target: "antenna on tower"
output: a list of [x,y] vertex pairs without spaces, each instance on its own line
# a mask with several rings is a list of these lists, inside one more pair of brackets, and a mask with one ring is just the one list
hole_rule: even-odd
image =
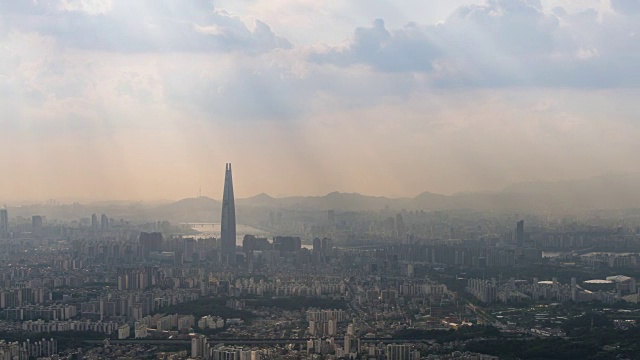
[[201,188],[199,188],[199,196],[197,197],[202,197],[201,192]]

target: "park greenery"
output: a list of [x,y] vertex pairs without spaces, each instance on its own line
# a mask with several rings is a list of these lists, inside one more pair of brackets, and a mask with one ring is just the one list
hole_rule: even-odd
[[226,302],[227,298],[221,297],[217,298],[209,297],[204,297],[196,300],[162,308],[156,311],[155,313],[191,315],[197,318],[209,315],[218,316],[226,319],[230,318],[252,319],[254,316],[251,312],[242,310],[236,310],[226,306]]
[[311,308],[330,309],[347,309],[347,302],[343,300],[326,299],[324,298],[310,297],[294,296],[296,297],[278,298],[263,298],[246,300],[246,305],[254,307],[265,307],[270,308],[272,307],[290,311],[302,310]]

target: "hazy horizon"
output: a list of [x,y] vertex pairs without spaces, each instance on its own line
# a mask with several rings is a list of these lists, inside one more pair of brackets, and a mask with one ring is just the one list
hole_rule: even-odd
[[639,67],[640,1],[606,0],[573,1],[559,0],[433,1],[379,2],[314,2],[306,0],[252,1],[139,1],[134,4],[120,0],[50,0],[0,3],[0,163],[0,203],[73,199],[148,201],[174,200],[201,195],[217,199],[221,198],[225,163],[233,163],[236,198],[247,198],[263,192],[275,197],[321,195],[335,191],[389,197],[413,197],[426,191],[443,195],[469,191],[495,191],[518,182],[583,179],[610,173],[640,172],[636,154],[640,151],[637,97],[640,83]]
[[[381,194],[369,193],[365,193],[357,191],[344,191],[336,190],[323,193],[282,195],[263,192],[235,197],[239,200],[252,198],[263,194],[278,199],[301,197],[305,198],[314,197],[324,197],[333,193],[344,194],[355,194],[367,197],[374,197],[387,198],[392,200],[405,199],[412,199],[426,193],[450,197],[467,194],[492,194],[509,193],[511,187],[518,186],[523,187],[527,189],[529,185],[556,185],[566,183],[578,183],[601,179],[608,181],[614,180],[620,180],[630,176],[635,178],[640,176],[640,173],[611,173],[597,176],[579,179],[564,179],[553,181],[539,180],[535,180],[512,183],[498,189],[484,189],[472,191],[462,191],[450,193],[437,193],[427,190],[412,195],[402,196],[392,196]],[[83,198],[77,197],[57,198],[51,197],[44,199],[19,199],[0,202],[0,208],[4,205],[11,207],[54,204],[55,205],[71,205],[75,203],[86,205],[100,205],[117,204],[121,203],[130,204],[138,203],[148,205],[155,205],[168,204],[188,199],[196,199],[200,197],[208,198],[220,202],[222,201],[222,194],[216,195],[205,194],[203,190],[203,194],[185,194],[185,196],[174,198],[137,199],[115,198]],[[536,188],[532,188],[527,191],[535,192]],[[594,194],[595,197],[603,194]]]

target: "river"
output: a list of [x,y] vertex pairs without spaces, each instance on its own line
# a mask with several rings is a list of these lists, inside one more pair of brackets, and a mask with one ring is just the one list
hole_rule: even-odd
[[[199,234],[184,236],[197,239],[214,237],[219,239],[221,234],[220,223],[187,223],[183,225],[189,225],[191,229],[201,232]],[[236,227],[236,245],[242,246],[242,242],[245,235],[254,235],[258,237],[263,237],[268,238],[273,235],[267,231],[258,229],[250,226],[238,224]],[[312,244],[308,244],[302,243],[302,247],[310,250],[313,248]]]
[[[196,235],[189,235],[188,237],[199,239],[204,238],[212,238],[210,237],[220,238],[221,234],[221,227],[220,223],[188,223],[191,229],[201,232]],[[268,232],[254,228],[250,226],[238,224],[236,226],[236,244],[241,246],[243,239],[245,235],[254,235],[258,237],[269,237],[270,235]]]

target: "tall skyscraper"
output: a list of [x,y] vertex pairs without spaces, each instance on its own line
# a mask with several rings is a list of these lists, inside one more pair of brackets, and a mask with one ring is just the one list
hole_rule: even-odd
[[516,243],[517,247],[523,247],[524,241],[524,220],[521,220],[517,222],[516,231]]
[[234,194],[233,189],[231,163],[227,163],[226,166],[222,207],[221,222],[221,235],[220,248],[223,261],[231,264],[235,262],[236,238],[236,230],[235,207]]
[[8,225],[8,213],[7,209],[0,209],[0,238],[4,238],[8,237],[9,230]]

